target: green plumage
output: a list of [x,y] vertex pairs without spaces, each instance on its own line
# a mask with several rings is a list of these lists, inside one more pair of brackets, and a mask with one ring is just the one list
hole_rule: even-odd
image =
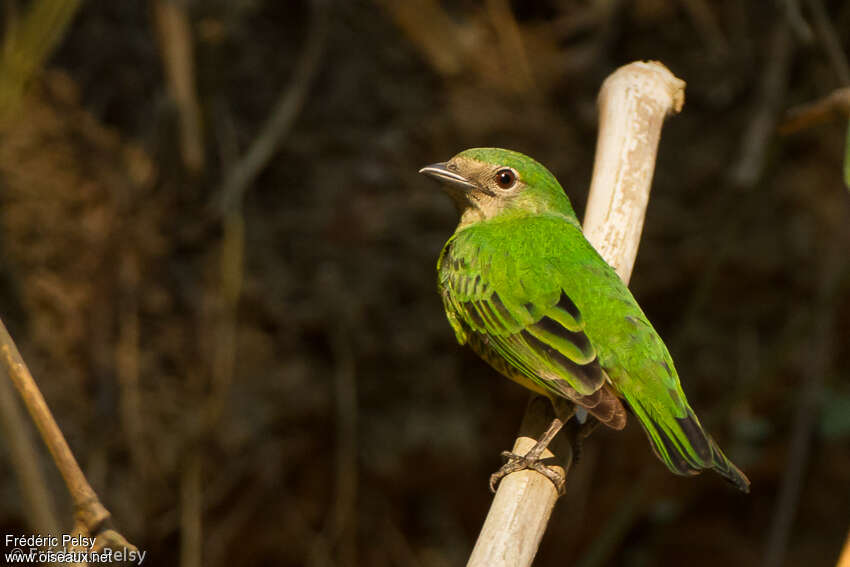
[[447,182],[462,214],[459,226],[444,248],[438,262],[438,281],[447,316],[461,344],[467,344],[503,374],[542,394],[570,399],[609,426],[618,429],[626,425],[622,400],[640,421],[658,457],[676,474],[690,474],[712,468],[745,491],[750,483],[704,431],[686,399],[669,352],[625,285],[583,236],[572,206],[555,178],[544,167],[523,154],[499,149],[466,150],[448,162],[422,170]]

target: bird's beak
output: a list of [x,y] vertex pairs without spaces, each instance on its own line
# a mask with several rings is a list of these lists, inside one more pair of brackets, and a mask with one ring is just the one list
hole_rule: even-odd
[[418,171],[438,181],[447,183],[464,191],[469,191],[478,187],[465,177],[451,170],[447,166],[447,162],[441,162],[425,166]]

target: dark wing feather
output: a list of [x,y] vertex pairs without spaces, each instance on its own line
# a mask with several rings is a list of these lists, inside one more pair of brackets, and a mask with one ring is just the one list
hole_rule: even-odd
[[546,394],[565,397],[584,407],[600,421],[619,430],[625,425],[626,413],[614,391],[606,385],[608,379],[598,360],[596,350],[584,331],[584,323],[580,311],[564,290],[547,302],[539,298],[503,296],[460,261],[442,261],[443,299],[449,319],[462,343],[469,343],[472,348],[500,372],[513,379],[524,378]]

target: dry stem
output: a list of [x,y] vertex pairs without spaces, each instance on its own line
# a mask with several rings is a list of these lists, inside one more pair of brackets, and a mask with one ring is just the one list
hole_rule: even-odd
[[177,107],[179,115],[180,151],[183,164],[189,173],[197,176],[204,168],[204,157],[203,136],[200,106],[195,86],[195,71],[192,32],[188,16],[182,3],[172,0],[153,0],[153,10],[165,71],[171,93]]
[[[636,62],[620,68],[605,81],[599,95],[600,127],[594,171],[583,230],[588,239],[626,283],[629,279],[636,255],[651,183],[660,131],[665,116],[680,110],[684,101],[684,82],[676,78],[659,62]],[[509,475],[502,480],[468,563],[469,567],[529,566],[532,562],[557,497],[553,484],[539,473],[526,470]],[[513,451],[521,454],[527,451],[549,422],[550,403],[538,398],[530,404]],[[568,473],[571,454],[568,447],[560,448],[556,443],[552,450],[559,461],[566,462],[564,474]]]
[[793,133],[819,124],[838,119],[845,120],[850,116],[850,87],[843,87],[835,90],[820,99],[791,108],[786,114],[785,119],[779,127],[779,133],[785,135]]
[[28,410],[64,479],[74,506],[75,530],[84,530],[87,534],[98,537],[100,545],[107,540],[124,544],[130,547],[121,535],[108,528],[110,513],[102,504],[81,470],[47,405],[45,400],[1,319],[0,321],[0,362],[25,402]]
[[792,40],[791,30],[785,21],[780,21],[775,24],[772,34],[769,59],[764,69],[754,102],[750,120],[743,134],[738,154],[740,158],[731,171],[731,181],[737,188],[748,189],[754,187],[762,175],[767,159],[769,143],[773,137],[778,117],[787,88],[791,64],[795,46]]

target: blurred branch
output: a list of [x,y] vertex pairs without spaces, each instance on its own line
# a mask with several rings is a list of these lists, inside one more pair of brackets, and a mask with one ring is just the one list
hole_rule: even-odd
[[[404,2],[389,0],[375,0],[388,14],[429,66],[453,88],[463,88],[475,84],[499,95],[518,95],[522,99],[543,97],[550,83],[576,71],[590,55],[592,59],[597,53],[598,42],[603,41],[604,33],[595,34],[591,40],[581,45],[582,57],[559,46],[562,38],[573,30],[604,22],[606,13],[616,7],[617,2],[606,2],[580,14],[571,14],[560,21],[531,26],[519,22],[509,0],[487,0],[479,10],[473,11],[464,21],[459,21],[437,0],[411,0]],[[460,77],[463,81],[451,81]]]
[[[219,195],[219,211],[223,218],[223,235],[219,256],[218,289],[213,300],[213,347],[209,370],[211,377],[211,391],[203,406],[201,420],[200,443],[190,438],[190,469],[183,477],[181,511],[181,561],[184,567],[194,567],[201,564],[201,543],[203,500],[201,481],[204,461],[202,451],[203,441],[211,436],[222,417],[235,370],[237,339],[237,315],[244,277],[245,226],[242,203],[245,192],[268,163],[297,117],[316,77],[329,30],[330,0],[313,0],[313,21],[305,47],[297,61],[292,80],[280,95],[270,116],[246,153],[226,171]],[[230,141],[225,139],[219,142],[225,144]]]
[[[841,40],[825,10],[821,0],[808,0],[813,13],[815,26],[840,83],[846,86],[850,85],[850,65],[842,45]],[[850,120],[848,120],[843,171],[845,186],[850,190]],[[850,108],[850,103],[845,105],[845,110]]]
[[223,216],[224,231],[220,259],[220,286],[217,310],[217,330],[212,371],[212,392],[205,421],[209,430],[219,419],[232,378],[235,361],[236,314],[244,276],[244,239],[245,223],[242,211],[242,201],[245,192],[266,165],[289,130],[303,105],[317,73],[328,34],[329,24],[330,0],[313,0],[313,21],[305,47],[298,60],[292,80],[279,97],[274,109],[259,134],[245,154],[227,170],[220,192],[220,205]]
[[809,44],[813,39],[814,35],[811,28],[802,15],[798,0],[782,0],[786,20],[788,24],[798,40],[805,44]]
[[753,107],[752,117],[742,138],[739,153],[740,159],[732,171],[731,180],[734,185],[741,188],[752,188],[761,177],[766,159],[768,142],[772,139],[781,105],[786,93],[791,60],[794,49],[789,26],[783,18],[775,23],[766,65],[759,89]]
[[[684,100],[684,83],[658,62],[636,62],[620,68],[607,78],[599,93],[599,134],[593,175],[584,224],[584,234],[605,260],[613,266],[624,282],[628,282],[636,256],[652,179],[660,132],[665,117],[681,110]],[[535,471],[525,470],[508,475],[501,482],[468,563],[469,567],[527,566],[531,564],[557,496],[553,483]],[[534,398],[525,415],[520,435],[512,451],[524,455],[550,421],[551,406],[544,398]],[[557,460],[566,462],[564,474],[569,472],[571,453],[568,447],[562,454],[557,446],[553,451]]]
[[290,83],[280,94],[273,110],[260,132],[247,151],[226,174],[220,190],[220,210],[224,212],[240,206],[244,193],[270,161],[282,140],[290,130],[302,107],[317,75],[329,30],[330,7],[333,0],[312,0],[313,15],[306,45],[298,60]]
[[826,11],[821,0],[806,0],[812,13],[814,26],[820,41],[824,48],[836,75],[840,83],[845,86],[850,85],[850,66],[843,48],[841,40]]
[[40,69],[55,47],[62,39],[74,15],[80,4],[79,0],[35,0],[22,20],[13,28],[7,28],[3,44],[2,58],[0,64],[0,120],[13,116],[26,86],[34,74]]
[[850,533],[849,531],[847,537],[844,543],[843,549],[836,565],[836,567],[850,567]]
[[125,547],[135,549],[124,537],[110,528],[110,513],[102,504],[81,470],[47,405],[45,400],[1,319],[0,321],[0,362],[25,402],[28,410],[64,479],[74,506],[75,532],[81,532],[98,538],[98,547]]
[[[752,103],[751,117],[741,137],[736,161],[728,167],[729,174],[724,183],[736,190],[718,192],[725,201],[724,208],[729,211],[723,223],[715,229],[719,235],[717,250],[702,267],[702,276],[693,291],[682,316],[680,326],[670,342],[674,344],[683,342],[694,330],[699,320],[699,314],[709,300],[711,290],[720,276],[722,264],[738,244],[739,230],[744,223],[746,214],[759,206],[763,195],[751,190],[760,180],[764,171],[769,143],[773,140],[779,113],[785,99],[794,46],[788,24],[783,18],[773,23],[770,45],[763,55],[768,62],[763,71],[759,88]],[[742,200],[741,190],[746,190],[746,196]]]
[[501,32],[497,35],[499,47],[502,53],[501,59],[508,67],[505,72],[513,78],[510,82],[511,86],[521,92],[530,93],[535,91],[535,83],[518,24],[508,0],[487,0],[487,9],[494,28]]
[[178,110],[180,138],[180,149],[183,165],[190,174],[197,175],[204,169],[204,148],[201,115],[195,84],[195,71],[192,29],[183,3],[176,0],[153,0],[153,9],[158,37],[166,75],[170,89]]
[[815,101],[796,106],[789,110],[779,128],[779,133],[785,135],[790,134],[836,119],[846,120],[850,115],[850,87],[844,87],[833,91],[828,95]]
[[[844,115],[850,114],[850,65],[841,44],[841,40],[825,10],[821,0],[808,0],[813,17],[816,30],[839,81],[845,88],[836,90],[825,98],[789,112],[789,116],[780,128],[780,132],[786,134],[827,120],[835,116],[839,112]],[[848,120],[843,171],[845,186],[850,190],[850,120]]]
[[5,379],[0,379],[0,420],[6,440],[12,467],[17,477],[25,505],[24,513],[32,530],[38,533],[60,533],[60,525],[53,506],[53,501],[39,464],[38,454],[33,442],[27,422],[14,396],[11,386]]

